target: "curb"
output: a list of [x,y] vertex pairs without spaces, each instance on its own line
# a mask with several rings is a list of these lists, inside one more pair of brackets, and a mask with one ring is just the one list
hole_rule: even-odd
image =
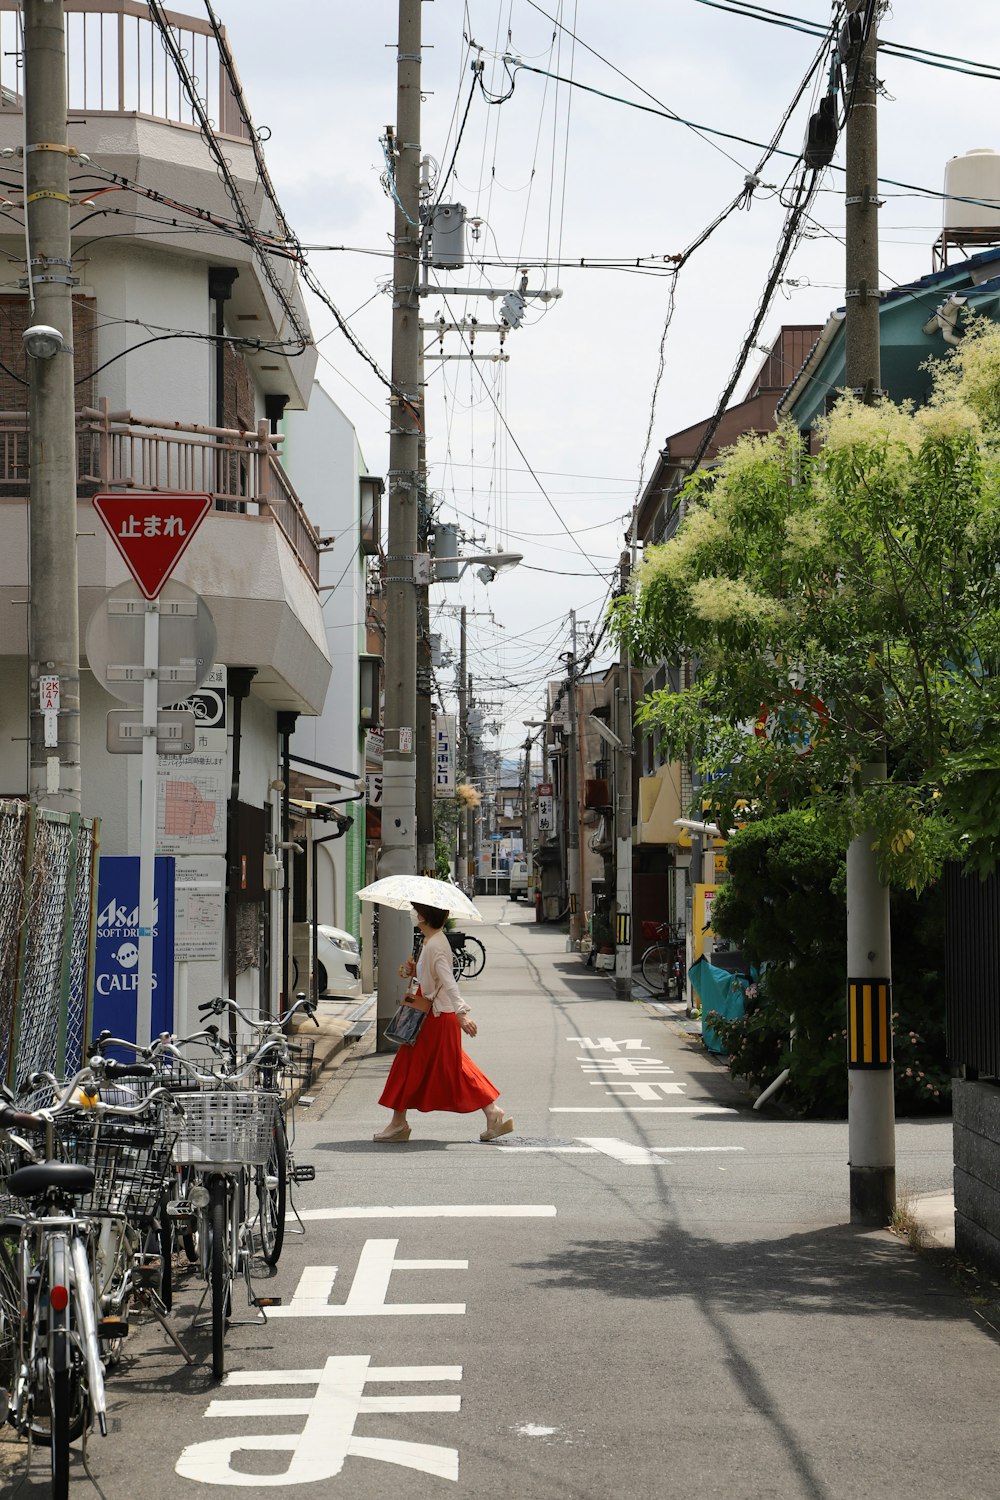
[[289,1093],[290,1104],[297,1103],[303,1094],[310,1094],[320,1086],[329,1072],[339,1065],[338,1059],[348,1052],[364,1033],[357,1030],[357,1023],[353,1014],[346,1017],[319,1016],[319,1026],[318,1031],[311,1021],[305,1021],[290,1032],[290,1038],[314,1042],[313,1063],[309,1082],[296,1085]]

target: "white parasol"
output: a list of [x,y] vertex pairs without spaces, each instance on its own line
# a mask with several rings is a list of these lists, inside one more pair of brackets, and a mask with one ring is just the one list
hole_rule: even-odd
[[457,885],[425,876],[409,875],[392,875],[377,880],[357,892],[359,900],[376,903],[404,911],[415,902],[447,911],[449,915],[473,922],[483,921],[481,913]]

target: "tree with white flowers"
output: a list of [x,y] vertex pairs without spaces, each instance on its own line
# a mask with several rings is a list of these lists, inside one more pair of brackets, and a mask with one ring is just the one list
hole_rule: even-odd
[[[920,890],[950,856],[983,873],[993,869],[1000,854],[1000,327],[970,320],[962,345],[935,366],[933,399],[922,409],[885,402],[867,408],[846,392],[821,424],[819,452],[810,455],[790,423],[764,438],[746,437],[723,455],[717,468],[687,482],[685,517],[669,541],[647,549],[632,591],[613,605],[612,629],[638,659],[695,662],[693,687],[652,694],[640,706],[639,719],[657,731],[671,758],[689,757],[700,770],[722,827],[803,804],[841,826],[844,846],[858,829],[872,828],[882,879]],[[863,785],[859,768],[884,754],[889,766],[885,784]]]

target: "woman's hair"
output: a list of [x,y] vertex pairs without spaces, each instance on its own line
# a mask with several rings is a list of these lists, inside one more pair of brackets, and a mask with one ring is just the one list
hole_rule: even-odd
[[411,903],[414,910],[428,925],[437,930],[443,929],[448,919],[448,910],[417,903]]

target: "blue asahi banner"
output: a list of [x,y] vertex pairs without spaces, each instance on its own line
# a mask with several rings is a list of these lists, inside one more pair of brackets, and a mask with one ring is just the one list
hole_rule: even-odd
[[[92,1034],[108,1029],[113,1035],[130,1041],[136,1038],[138,958],[139,857],[129,856],[104,856],[100,857]],[[174,857],[158,856],[154,865],[152,1036],[173,1029],[174,931]]]

